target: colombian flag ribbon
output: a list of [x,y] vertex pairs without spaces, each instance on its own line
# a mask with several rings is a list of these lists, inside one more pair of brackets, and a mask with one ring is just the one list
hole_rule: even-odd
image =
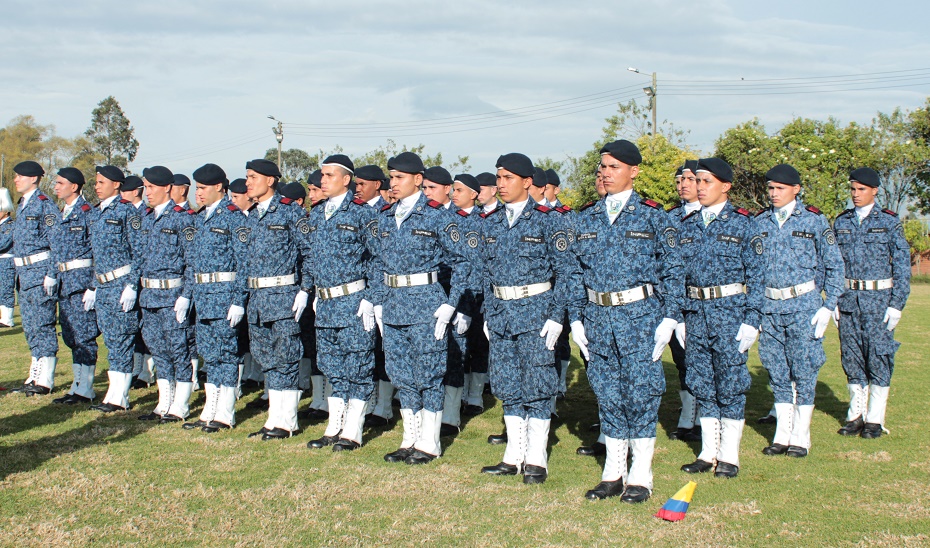
[[697,485],[695,481],[690,481],[665,503],[659,511],[654,516],[669,521],[678,521],[684,519],[685,515],[687,511]]

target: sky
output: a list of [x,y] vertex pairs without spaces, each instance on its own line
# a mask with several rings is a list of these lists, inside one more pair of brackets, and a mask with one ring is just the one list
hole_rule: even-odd
[[159,164],[185,174],[210,161],[224,167],[231,178],[244,175],[245,162],[276,146],[269,114],[284,123],[284,147],[329,152],[339,145],[350,157],[383,146],[389,138],[401,145],[425,144],[427,153],[441,152],[446,160],[468,155],[471,172],[491,171],[498,155],[513,151],[558,160],[584,153],[600,136],[606,118],[631,97],[647,105],[643,89],[657,72],[657,116],[688,132],[687,145],[708,155],[724,130],[757,117],[772,132],[796,116],[866,123],[878,112],[921,107],[930,95],[930,42],[923,29],[930,13],[928,2],[707,0],[594,3],[545,1],[356,2],[202,0],[143,2],[88,0],[83,2],[6,0],[0,44],[0,125],[24,113],[56,128],[57,134],[71,138],[87,129],[94,106],[109,94],[118,99],[142,144],[132,170]]

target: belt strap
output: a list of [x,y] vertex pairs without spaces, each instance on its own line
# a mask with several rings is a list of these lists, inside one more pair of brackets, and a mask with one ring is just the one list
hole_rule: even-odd
[[363,279],[352,282],[328,288],[317,288],[317,295],[320,300],[325,300],[338,297],[346,296],[364,290],[366,287],[366,280]]
[[766,297],[773,300],[785,300],[797,297],[814,291],[817,288],[814,280],[785,288],[778,289],[774,288],[766,288],[765,293]]
[[742,283],[735,283],[719,286],[703,287],[687,286],[688,298],[699,300],[711,300],[746,293],[746,286]]
[[438,272],[430,272],[428,273],[422,273],[403,275],[384,274],[384,281],[387,286],[393,288],[408,287],[426,285],[438,282]]
[[173,289],[181,286],[183,282],[183,278],[163,279],[140,278],[140,284],[143,288],[152,289]]
[[0,254],[0,259],[12,258],[15,256],[11,253],[2,253],[4,254]]
[[105,273],[96,275],[96,278],[99,283],[105,283],[109,282],[126,275],[131,271],[131,265],[126,265]]
[[537,295],[548,291],[553,287],[549,281],[520,286],[493,286],[493,293],[498,299],[505,300],[513,300],[525,298]]
[[266,277],[252,277],[248,278],[248,284],[249,288],[256,289],[293,285],[296,283],[296,274],[290,274],[290,275]]
[[91,259],[77,259],[79,260],[74,260],[63,263],[59,263],[58,270],[63,273],[68,271],[82,268],[86,268],[92,266],[93,262]]
[[22,267],[23,266],[28,266],[48,259],[50,255],[48,251],[44,251],[30,256],[20,258],[14,257],[14,265]]
[[643,300],[654,294],[654,289],[652,284],[645,284],[645,285],[617,292],[599,292],[586,288],[589,301],[600,306],[615,306],[624,305]]
[[889,278],[888,279],[872,280],[863,280],[845,279],[845,287],[854,290],[880,290],[894,288],[893,279]]
[[194,275],[195,282],[201,284],[211,283],[228,282],[236,281],[236,272],[215,272],[213,273],[198,273]]

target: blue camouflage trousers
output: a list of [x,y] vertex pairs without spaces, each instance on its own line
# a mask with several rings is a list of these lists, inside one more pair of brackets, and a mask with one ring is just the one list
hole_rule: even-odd
[[133,365],[133,355],[136,337],[139,333],[140,313],[138,307],[124,313],[119,302],[124,286],[116,284],[111,286],[99,287],[96,291],[96,301],[95,305],[98,325],[103,334],[104,343],[108,351],[108,357],[109,369],[115,372],[126,373],[132,373]]
[[849,313],[841,311],[839,327],[842,366],[850,384],[857,384],[861,386],[872,385],[888,387],[894,370],[894,356],[901,343],[894,340],[894,332],[887,330],[883,318],[883,313],[875,314],[857,312]]
[[686,355],[686,384],[698,402],[702,417],[739,420],[744,419],[746,395],[752,382],[746,365],[748,353],[739,353],[739,343],[735,338],[740,326],[741,311],[717,305],[712,301],[707,301],[696,311],[685,311],[685,322],[687,326]]
[[443,411],[444,397],[444,389],[442,383],[447,368],[447,339],[436,340],[434,336],[434,322],[413,325],[398,325],[384,324],[383,342],[386,372],[397,390],[402,408],[411,410],[415,413],[423,409],[432,412]]
[[178,323],[173,308],[169,307],[161,308],[143,308],[142,335],[154,361],[157,378],[180,382],[191,382],[193,373],[188,342],[189,327],[186,318],[183,323]]
[[539,336],[536,330],[516,335],[503,335],[490,330],[489,359],[489,378],[493,395],[502,401],[503,415],[548,420],[551,416],[550,399],[557,394],[559,381],[555,365],[555,353],[545,347],[545,338]]
[[303,351],[300,336],[300,326],[293,318],[285,318],[280,320],[255,324],[249,324],[249,339],[251,351],[255,360],[261,365],[265,376],[265,385],[270,390],[298,390],[299,364]]
[[12,308],[15,306],[15,298],[16,276],[12,258],[0,259],[0,306]]
[[814,339],[815,326],[809,322],[817,310],[813,309],[798,312],[781,314],[763,314],[761,331],[758,349],[762,363],[768,372],[776,403],[795,403],[792,385],[794,381],[797,395],[796,405],[813,405],[818,373],[826,359],[821,339]]
[[223,318],[217,319],[206,319],[198,318],[196,325],[196,337],[199,342],[198,349],[204,360],[204,366],[207,376],[208,382],[217,386],[236,387],[238,382],[238,339],[237,328],[229,326],[229,321]]
[[333,386],[332,396],[343,400],[356,399],[366,401],[370,398],[374,390],[374,330],[366,332],[360,320],[347,327],[332,328],[326,327],[316,327],[317,364],[320,370]]
[[85,311],[83,303],[83,293],[77,292],[70,295],[60,297],[58,304],[62,337],[65,343],[71,350],[74,364],[96,365],[98,356],[98,345],[96,339],[100,332],[98,327],[96,310]]
[[464,387],[465,360],[468,350],[468,340],[467,333],[459,335],[454,326],[450,326],[447,336],[448,345],[447,350],[447,368],[443,383],[444,385],[452,387]]
[[58,349],[58,340],[56,330],[56,306],[55,297],[46,295],[43,285],[39,285],[26,290],[20,290],[19,299],[23,330],[28,345],[33,357],[53,357],[57,355]]

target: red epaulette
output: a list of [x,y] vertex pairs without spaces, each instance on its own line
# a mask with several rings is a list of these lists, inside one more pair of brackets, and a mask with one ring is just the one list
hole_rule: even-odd
[[588,208],[592,206],[598,202],[596,201],[591,201],[580,208],[579,211],[583,211]]
[[806,210],[816,214],[823,214],[821,210],[813,206],[809,205],[807,207],[806,205]]
[[498,207],[493,210],[489,212],[484,212],[478,215],[483,219],[484,219],[502,209],[504,208],[502,207]]
[[361,205],[362,206],[367,205],[367,203],[359,198],[356,198],[352,200],[352,204],[353,203],[357,205]]
[[119,203],[130,204],[132,203],[128,201],[128,200],[120,198]]
[[145,214],[149,214],[153,212],[153,208],[146,206],[145,212],[147,213]]
[[693,216],[701,211],[702,210],[698,209],[693,211],[684,217],[682,218],[682,222]]
[[461,209],[460,209],[456,211],[457,214],[463,217],[468,217],[468,213]]
[[[198,212],[192,209],[187,209],[187,213],[190,215],[196,215],[197,213]],[[206,209],[207,208],[202,208],[202,210]]]
[[294,201],[291,199],[286,197],[282,197],[281,199],[281,203],[286,205],[291,203]]
[[738,208],[734,211],[739,214],[747,217],[750,216],[750,212],[747,210],[743,208]]
[[44,196],[46,195],[40,193],[40,194],[37,195],[37,197],[40,201],[44,201],[48,200],[47,196]]
[[81,206],[81,210],[85,212],[87,212],[91,210],[91,206],[90,205],[85,203]]
[[388,203],[383,206],[380,211],[382,212],[386,211],[391,208],[393,204]]
[[567,213],[572,210],[567,206],[559,206],[555,208],[556,211],[563,214]]
[[182,207],[178,205],[174,205],[173,210],[176,212],[181,212],[186,210]]
[[551,211],[552,209],[546,206],[540,204],[536,204],[534,208],[535,209],[543,213],[547,213]]
[[760,216],[770,210],[768,209],[765,209],[761,210],[755,214],[756,217]]
[[897,213],[891,210],[886,208],[887,209],[882,209],[883,212],[890,215],[897,217],[898,215]]
[[229,204],[226,208],[230,211],[237,211],[240,209],[234,204]]
[[679,202],[678,204],[671,207],[666,210],[668,212],[670,212],[681,207],[682,207],[682,203]]
[[646,199],[641,202],[644,204],[655,209],[659,209],[662,208],[661,204],[653,200],[649,199]]
[[572,211],[572,208],[569,206],[564,204],[561,206],[564,211]]
[[310,209],[312,209],[326,202],[326,199],[320,199],[322,200],[317,200],[317,201],[310,204]]
[[428,200],[427,205],[435,209],[441,208],[444,205],[434,200]]

